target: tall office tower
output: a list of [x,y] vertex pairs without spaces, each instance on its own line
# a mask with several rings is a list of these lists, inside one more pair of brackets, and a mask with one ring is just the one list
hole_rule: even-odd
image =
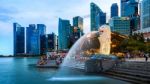
[[57,35],[56,37],[55,33],[52,33],[47,35],[47,39],[48,51],[56,51],[56,47],[57,43],[56,44],[57,40]]
[[120,14],[121,12],[121,17],[125,16],[126,10],[128,9],[124,9],[127,7],[125,7],[127,3],[129,0],[122,0],[120,1],[121,3],[120,2],[121,7]]
[[81,32],[80,28],[79,28],[75,26],[73,26],[73,30],[72,37],[73,35],[72,39],[73,45],[81,36]]
[[40,53],[40,41],[39,32],[36,28],[34,31],[33,29],[33,33],[30,40],[31,44],[31,49],[30,54],[35,55],[39,55]]
[[149,39],[150,41],[150,0],[143,0],[141,4],[141,28],[140,33],[141,31],[144,35],[144,38],[147,39]]
[[128,17],[112,17],[110,20],[109,24],[111,28],[111,31],[121,33],[119,34],[127,35],[127,37],[130,33],[130,18]]
[[83,18],[79,16],[77,16],[73,18],[73,25],[74,27],[78,27],[80,29],[81,33],[82,36],[83,34]]
[[37,30],[39,31],[39,35],[45,35],[46,33],[46,26],[43,24],[37,24]]
[[39,33],[39,48],[40,52],[39,50],[40,54],[45,54],[46,50],[47,52],[47,48],[46,45],[47,47],[46,42],[46,26],[43,24],[37,24],[37,29]]
[[121,16],[124,17],[129,17],[138,16],[138,8],[139,0],[121,0]]
[[27,54],[36,55],[44,54],[45,53],[47,48],[46,47],[46,35],[45,37],[46,31],[46,26],[43,24],[37,24],[37,29],[35,24],[30,24],[28,28],[27,26],[26,35],[26,52]]
[[59,19],[58,32],[58,49],[61,50],[69,49],[70,41],[69,37],[70,38],[71,27],[70,26],[70,21],[68,20],[64,20],[60,18]]
[[36,28],[35,24],[29,24],[29,27],[26,28],[26,53],[28,54],[32,54],[31,47],[32,46],[31,43],[31,39],[33,35]]
[[47,46],[48,48],[47,43],[47,35],[41,35],[40,38],[40,55],[46,54],[47,50]]
[[138,30],[140,26],[140,18],[138,12],[138,8],[139,0],[121,0],[121,16],[124,17],[129,17],[130,19],[130,34],[132,34],[132,32]]
[[25,52],[25,32],[24,27],[20,27],[22,26],[17,23],[13,23],[13,35],[14,41],[13,39],[14,43],[13,45],[14,47],[14,56],[21,54],[24,54]]
[[97,31],[99,27],[103,25],[104,24],[106,24],[106,13],[103,12],[95,3],[91,3],[90,6],[90,14],[91,12],[90,17],[91,21],[90,19],[91,23],[91,31]]
[[111,6],[111,18],[117,16],[118,16],[118,7],[117,3],[113,3]]

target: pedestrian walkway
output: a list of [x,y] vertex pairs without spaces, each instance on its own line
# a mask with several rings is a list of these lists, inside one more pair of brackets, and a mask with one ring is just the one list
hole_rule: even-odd
[[128,59],[125,61],[118,64],[112,69],[110,71],[106,72],[107,75],[113,78],[114,78],[126,81],[136,84],[150,84],[150,79],[149,81],[150,77],[150,60],[148,60],[148,63],[147,61],[146,63],[144,58],[136,58],[132,59]]
[[[127,61],[136,61],[141,62],[145,62],[145,58],[131,58],[129,59],[124,59]],[[150,62],[150,58],[149,57],[148,62]]]

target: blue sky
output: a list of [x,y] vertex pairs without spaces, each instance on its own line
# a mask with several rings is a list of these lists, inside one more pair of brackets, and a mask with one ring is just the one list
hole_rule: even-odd
[[30,24],[35,24],[42,23],[46,25],[47,27],[47,33],[55,32],[57,35],[58,23],[58,18],[66,19],[70,20],[70,21],[72,25],[72,18],[75,16],[79,16],[84,17],[84,32],[86,33],[90,31],[90,20],[89,16],[90,12],[90,3],[93,2],[97,4],[103,11],[107,13],[107,20],[109,19],[110,15],[110,7],[112,3],[118,3],[118,4],[120,8],[120,0],[0,0],[0,54],[6,55],[13,54],[13,22],[17,22],[23,26],[23,27],[27,27],[29,23]]

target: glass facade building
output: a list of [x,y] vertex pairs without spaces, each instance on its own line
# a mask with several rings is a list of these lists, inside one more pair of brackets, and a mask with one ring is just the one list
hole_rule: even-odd
[[56,47],[57,43],[56,45],[57,37],[54,33],[52,33],[47,35],[48,47],[48,51],[52,51],[56,50]]
[[28,28],[27,26],[26,35],[26,53],[29,54],[33,55],[37,55],[41,54],[42,51],[42,53],[45,52],[46,46],[45,36],[46,32],[46,26],[43,24],[37,24],[37,28],[35,24],[30,24]]
[[14,37],[13,41],[14,39],[14,45],[13,43],[14,49],[14,56],[21,54],[24,54],[25,52],[25,31],[24,27],[21,27],[21,25],[17,23],[13,23],[13,39]]
[[45,35],[46,33],[46,26],[43,24],[37,24],[37,30],[39,31],[39,35]]
[[121,16],[124,17],[131,17],[139,15],[138,14],[138,8],[139,0],[121,0]]
[[121,14],[121,17],[125,16],[126,8],[125,7],[127,3],[129,0],[122,0],[120,1],[121,3],[120,2],[121,8],[121,12],[120,10]]
[[111,6],[111,18],[117,16],[118,16],[118,7],[117,3],[113,3]]
[[71,28],[70,21],[68,20],[62,20],[64,19],[59,18],[58,31],[58,49],[60,50],[64,50],[69,48],[70,42],[70,38],[69,40],[70,36]]
[[73,28],[73,31],[74,41],[75,39],[74,44],[81,36],[81,32],[80,28],[76,27]]
[[42,54],[46,54],[47,48],[47,36],[45,35],[41,35],[40,38],[40,52],[41,56]]
[[130,18],[128,17],[112,17],[110,20],[109,24],[111,28],[111,31],[121,33],[119,34],[128,35],[130,34]]
[[46,26],[43,24],[37,24],[37,30],[39,34],[39,38],[38,36],[39,40],[39,47],[38,45],[39,49],[40,54],[44,54],[45,53],[47,48],[45,47],[47,46],[46,43]]
[[90,19],[91,23],[91,31],[97,31],[100,26],[104,24],[106,24],[106,13],[103,12],[95,3],[91,3],[90,6],[90,14],[91,12],[90,17],[91,21]]
[[32,53],[31,50],[31,37],[33,36],[35,28],[36,28],[35,24],[29,24],[29,27],[26,28],[26,52],[27,54],[31,54]]
[[82,35],[82,34],[80,30],[81,29],[75,26],[71,26],[72,32],[70,36],[70,41],[71,43],[70,48]]
[[41,54],[40,53],[40,42],[39,44],[40,40],[39,37],[40,39],[38,30],[34,29],[36,30],[33,30],[33,34],[32,34],[30,42],[31,42],[31,49],[30,54],[37,55]]
[[141,6],[142,10],[141,13],[141,17],[142,29],[150,28],[150,0],[143,0]]
[[81,31],[81,32],[83,36],[83,18],[79,16],[77,16],[73,18],[73,25],[74,27],[78,27]]
[[132,32],[135,31],[139,29],[140,29],[140,18],[138,12],[138,8],[139,0],[121,0],[121,16],[124,17],[129,17],[130,19],[130,34],[134,33]]
[[150,0],[143,0],[141,3],[141,23],[140,21],[141,25],[141,29],[135,32],[140,33],[138,32],[143,33],[145,40],[146,40],[150,39]]

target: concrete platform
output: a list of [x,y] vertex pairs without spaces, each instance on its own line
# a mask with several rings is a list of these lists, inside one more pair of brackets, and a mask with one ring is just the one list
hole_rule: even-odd
[[[125,59],[125,61],[134,61],[145,62],[145,58],[128,58],[130,59]],[[148,62],[150,62],[150,58],[148,58]]]
[[117,64],[118,65],[111,70],[105,73],[107,74],[107,75],[113,78],[114,78],[130,82],[136,84],[150,84],[150,79],[149,81],[150,77],[150,61],[146,62],[145,61],[143,57],[143,59],[139,58],[137,60],[137,58],[135,59],[129,59],[124,62]]

